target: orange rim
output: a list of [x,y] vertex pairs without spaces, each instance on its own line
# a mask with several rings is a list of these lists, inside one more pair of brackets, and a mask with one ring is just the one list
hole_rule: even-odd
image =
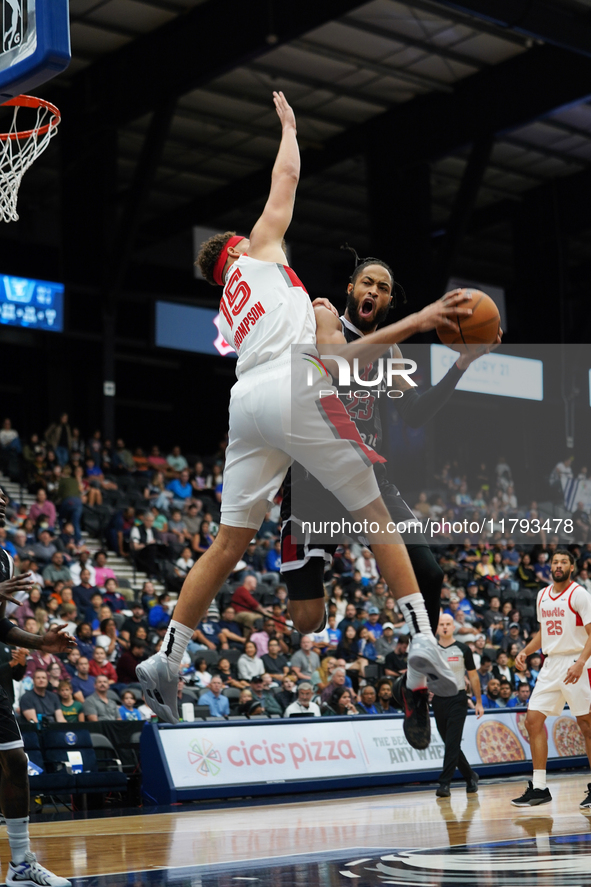
[[19,95],[3,103],[2,107],[10,106],[25,107],[33,109],[37,109],[43,107],[50,111],[52,115],[48,123],[40,127],[14,133],[0,133],[0,140],[5,141],[9,139],[16,140],[27,139],[34,135],[42,135],[48,132],[49,129],[57,127],[61,120],[61,115],[59,109],[49,101],[32,96],[24,95]]

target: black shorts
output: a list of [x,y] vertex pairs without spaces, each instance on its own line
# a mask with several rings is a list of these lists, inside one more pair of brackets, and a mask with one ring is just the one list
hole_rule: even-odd
[[21,733],[15,717],[11,702],[4,688],[0,686],[0,751],[22,748],[24,745]]
[[[292,467],[291,482],[285,483],[281,511],[281,573],[301,569],[312,557],[322,557],[329,566],[338,545],[353,541],[368,547],[368,541],[361,535],[345,537],[332,543],[327,543],[324,536],[315,538],[311,532],[302,533],[302,521],[308,521],[317,510],[314,503],[321,501],[323,520],[350,520],[350,515],[337,499],[333,497],[323,488],[318,489],[318,480],[309,476],[304,479],[302,469],[296,476]],[[383,464],[376,464],[374,469],[380,492],[393,522],[407,524],[411,522],[416,525],[417,519],[401,495],[397,487],[390,483]],[[400,534],[406,546],[417,545],[428,546],[427,540],[422,532],[418,528]],[[303,501],[310,510],[307,516],[296,512]],[[296,496],[298,505],[292,509],[292,487],[298,485]],[[325,513],[328,497],[330,497],[330,514]]]

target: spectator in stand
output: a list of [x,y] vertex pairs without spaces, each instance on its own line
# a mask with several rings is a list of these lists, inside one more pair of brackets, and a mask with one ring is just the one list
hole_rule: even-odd
[[383,626],[379,623],[380,611],[377,607],[370,606],[368,610],[368,619],[365,623],[365,627],[368,631],[370,640],[374,643],[380,638],[383,632]]
[[85,722],[85,715],[83,709],[83,704],[79,701],[73,698],[72,685],[70,680],[63,680],[59,682],[58,690],[58,694],[60,701],[60,708],[66,722]]
[[37,622],[37,613],[41,608],[41,591],[38,585],[33,585],[26,600],[16,610],[12,617],[17,619],[19,627],[25,629],[25,623],[27,619],[34,619],[37,627],[33,630],[33,634],[37,633],[39,626]]
[[100,624],[100,632],[95,639],[95,646],[102,646],[105,650],[108,661],[112,663],[116,662],[120,654],[124,648],[119,644],[118,633],[114,619],[110,617],[102,620]]
[[265,670],[262,661],[257,657],[256,646],[250,640],[245,643],[244,653],[239,658],[237,664],[238,675],[241,680],[250,681],[254,675],[262,675]]
[[237,588],[232,595],[231,602],[235,610],[236,616],[235,621],[251,629],[260,615],[269,616],[273,615],[269,609],[264,607],[254,598],[252,594],[257,588],[257,579],[253,576],[246,576],[243,585]]
[[349,625],[352,625],[356,631],[360,628],[363,623],[360,619],[357,618],[357,613],[355,605],[349,602],[346,607],[344,618],[338,623],[338,627],[343,636],[346,629]]
[[587,590],[587,592],[591,593],[591,579],[587,569],[581,569],[577,576],[575,581]]
[[376,704],[377,697],[375,688],[370,683],[364,686],[360,692],[360,700],[357,704],[357,709],[360,714],[381,714]]
[[257,656],[262,657],[268,652],[270,639],[272,638],[277,640],[283,653],[287,654],[289,650],[282,636],[277,634],[274,620],[270,617],[263,620],[263,631],[253,632],[250,636],[250,641],[254,643],[257,649]]
[[81,655],[86,657],[88,660],[92,659],[94,648],[93,634],[91,624],[88,622],[82,622],[77,626],[76,637],[77,645]]
[[109,605],[101,603],[95,618],[91,621],[92,631],[94,639],[100,632],[100,626],[102,621],[112,617],[112,611]]
[[190,502],[187,509],[184,519],[190,542],[199,534],[202,521],[202,504],[200,500],[196,502]]
[[531,678],[531,686],[534,687],[538,677],[542,666],[542,661],[541,657],[539,653],[535,653],[528,657],[527,666],[530,672]]
[[167,471],[170,477],[176,477],[188,469],[188,464],[186,458],[182,455],[180,446],[176,445],[172,449],[171,453],[166,457]]
[[473,659],[475,664],[475,668],[478,669],[481,663],[481,658],[483,654],[484,650],[486,646],[486,638],[484,634],[477,635],[473,644],[471,647],[473,654]]
[[76,647],[69,651],[68,651],[64,665],[65,668],[68,673],[68,679],[74,677],[76,673],[76,667],[81,654],[79,649],[80,648]]
[[312,675],[320,666],[320,659],[317,653],[313,652],[313,639],[311,635],[305,635],[301,637],[300,648],[291,658],[291,669],[296,675],[299,681],[303,680],[310,681]]
[[33,675],[33,689],[23,694],[19,702],[21,713],[24,719],[38,724],[39,716],[48,721],[65,723],[65,718],[61,710],[60,699],[56,694],[48,689],[48,678],[46,670],[41,668],[36,670]]
[[242,634],[242,626],[235,620],[236,612],[233,606],[229,605],[222,611],[222,618],[218,624],[221,636],[223,634],[224,641],[230,649],[236,649],[243,650],[245,639]]
[[191,555],[191,550],[190,546],[187,546],[182,549],[181,554],[175,563],[175,573],[179,578],[184,579],[192,568],[195,562],[194,558]]
[[130,533],[130,551],[139,568],[146,571],[150,577],[156,577],[159,571],[158,562],[159,548],[153,527],[154,521],[154,517],[150,512],[146,512],[139,517],[141,522],[139,526],[134,526]]
[[145,643],[134,636],[130,643],[130,649],[122,652],[117,662],[116,669],[118,683],[124,684],[137,683],[136,666],[145,658],[146,652]]
[[395,652],[397,641],[394,635],[394,625],[390,622],[386,622],[381,626],[382,630],[382,633],[375,643],[375,648],[378,660],[383,662],[389,654]]
[[115,451],[113,455],[112,466],[114,471],[119,474],[132,473],[135,471],[136,466],[131,451],[126,448],[124,440],[120,438],[116,441]]
[[399,636],[394,652],[388,654],[385,659],[384,666],[385,674],[392,677],[397,677],[405,673],[407,669],[407,663],[409,639],[405,636]]
[[218,675],[222,681],[224,687],[231,687],[237,689],[242,689],[248,685],[248,681],[242,681],[238,679],[236,667],[227,658],[221,657],[214,669],[214,675]]
[[326,716],[336,715],[340,716],[351,715],[358,715],[359,713],[353,702],[350,690],[345,686],[335,688],[322,714]]
[[[500,693],[500,683],[497,678],[491,677],[485,691],[482,695],[482,705],[484,709],[491,708],[498,708],[497,700]],[[475,701],[474,696],[472,701]]]
[[273,544],[273,548],[268,553],[265,560],[265,565],[267,573],[273,573],[279,575],[281,564],[281,544],[278,538]]
[[345,686],[353,692],[351,680],[347,674],[345,667],[337,664],[337,665],[332,674],[331,679],[321,694],[321,703],[327,703],[335,689]]
[[497,654],[497,660],[492,669],[492,676],[500,680],[504,678],[506,680],[513,686],[514,680],[514,674],[508,665],[508,657],[506,651],[499,650]]
[[288,718],[294,715],[302,715],[314,717],[320,717],[321,713],[317,704],[312,701],[313,690],[312,686],[309,682],[305,681],[298,685],[297,692],[297,700],[288,705],[284,712],[283,717]]
[[71,468],[67,465],[63,470],[57,489],[57,497],[60,519],[62,522],[67,521],[71,521],[74,529],[74,536],[76,545],[80,544],[82,539],[81,524],[81,520],[83,509],[83,505],[82,498],[84,491],[83,485],[80,479],[74,476]]
[[88,658],[84,656],[80,656],[77,663],[76,672],[75,676],[71,679],[74,698],[81,702],[95,691],[95,678],[89,674],[89,668],[90,664]]
[[531,692],[531,688],[527,682],[520,682],[516,692],[512,699],[508,703],[508,707],[514,708],[518,706],[527,707]]
[[44,588],[54,588],[56,582],[60,580],[64,582],[67,586],[72,587],[73,583],[69,568],[64,563],[64,556],[60,551],[56,551],[52,557],[50,563],[43,571]]
[[255,538],[249,544],[243,556],[243,560],[250,571],[256,574],[259,579],[265,571],[264,561],[261,555],[257,549],[257,542]]
[[8,462],[9,453],[21,454],[22,449],[18,432],[12,427],[11,418],[5,418],[0,431],[0,451]]
[[141,600],[134,600],[131,607],[132,612],[132,616],[127,618],[123,623],[120,630],[119,635],[121,639],[129,644],[135,635],[138,628],[142,625],[147,631],[148,623]]
[[39,535],[39,541],[32,546],[37,563],[43,568],[49,564],[53,555],[57,552],[57,548],[53,540],[53,535],[47,530],[42,530]]
[[60,417],[58,421],[49,426],[45,432],[44,437],[47,444],[54,452],[60,465],[65,466],[70,457],[70,448],[72,441],[72,432],[69,423],[69,418],[67,413],[63,413]]
[[141,712],[136,707],[136,700],[134,694],[131,690],[122,691],[121,698],[122,704],[117,709],[122,720],[127,721],[140,721],[144,719]]
[[199,557],[213,545],[214,538],[210,530],[211,525],[209,520],[204,515],[198,535],[192,541],[193,548],[197,557]]
[[376,583],[379,578],[379,574],[376,562],[371,552],[368,548],[364,548],[360,557],[355,562],[355,568],[360,572],[362,581],[364,585]]
[[172,506],[183,510],[193,495],[193,488],[189,480],[189,470],[183,469],[180,474],[180,477],[174,479],[167,485],[167,489],[173,494]]
[[480,667],[477,669],[481,687],[481,692],[484,693],[492,676],[492,662],[489,656],[485,654],[481,655]]
[[95,555],[94,559],[95,573],[95,578],[96,586],[100,588],[104,586],[107,578],[111,578],[116,580],[116,576],[113,570],[107,566],[107,553],[103,550],[98,550]]
[[518,622],[511,622],[509,625],[508,631],[502,642],[502,649],[508,653],[510,649],[513,645],[517,645],[518,652],[525,647],[526,643],[523,639],[520,626]]
[[34,677],[34,675],[38,670],[48,671],[51,665],[57,664],[60,669],[60,676],[63,680],[68,678],[68,674],[61,660],[55,655],[50,653],[46,653],[36,650],[29,650],[26,663],[26,676]]
[[296,688],[296,683],[294,679],[295,675],[286,674],[281,682],[281,691],[276,694],[276,699],[281,706],[284,713],[290,703],[294,702],[297,697]]
[[223,682],[219,676],[213,676],[205,693],[201,694],[199,698],[199,705],[208,705],[211,717],[225,717],[229,715],[230,711],[229,699],[223,695]]
[[54,530],[57,519],[56,509],[54,504],[48,499],[45,489],[41,488],[36,493],[35,501],[31,506],[29,512],[29,517],[37,524],[40,518],[45,518],[49,529]]
[[578,502],[576,510],[572,512],[571,518],[573,522],[573,527],[574,537],[577,542],[585,544],[588,540],[591,527],[589,514],[585,509],[583,502]]
[[89,664],[89,674],[96,678],[100,675],[106,676],[110,685],[117,683],[118,676],[112,664],[107,661],[106,652],[104,648],[100,646],[95,646],[93,654],[93,658]]
[[170,595],[165,591],[157,595],[157,603],[149,610],[148,617],[148,623],[150,627],[156,627],[158,624],[163,622],[167,624],[171,618],[167,604],[170,602]]
[[185,692],[185,683],[182,677],[180,675],[177,687],[177,704],[179,717],[182,717],[182,705],[185,703],[189,703],[194,704],[195,700],[193,696]]
[[550,565],[548,562],[548,553],[544,551],[538,553],[537,558],[537,562],[535,568],[535,576],[541,588],[551,584],[551,578]]
[[498,698],[496,699],[497,707],[502,708],[507,708],[510,702],[513,693],[511,683],[503,678],[500,681],[500,689]]
[[90,551],[86,548],[80,548],[78,555],[78,561],[73,561],[70,567],[70,572],[75,586],[81,583],[81,579],[82,571],[86,569],[89,573],[89,581],[92,586],[96,586],[96,571],[93,565]]
[[390,714],[399,711],[393,703],[392,689],[392,685],[389,679],[383,678],[376,685],[377,696],[376,707],[380,714]]
[[195,662],[195,670],[193,674],[193,681],[196,687],[204,689],[208,687],[212,679],[212,675],[208,670],[208,664],[204,657],[198,657]]
[[539,583],[536,577],[534,568],[531,564],[531,558],[528,553],[524,553],[521,558],[521,561],[516,572],[515,577],[523,587],[535,590],[539,590]]
[[[288,657],[282,653],[279,640],[275,637],[269,637],[268,644],[268,649],[266,653],[262,655],[262,661],[265,671],[270,674],[273,680],[281,682],[285,674],[289,673]],[[254,635],[250,638],[254,641]]]
[[116,702],[108,696],[109,685],[107,677],[103,675],[99,675],[95,681],[95,689],[93,693],[87,697],[84,703],[84,712],[89,722],[104,721],[108,720],[111,721],[122,719]]
[[520,561],[520,555],[519,550],[515,547],[515,543],[513,539],[509,539],[506,544],[506,546],[502,551],[502,556],[503,564],[509,568],[513,574],[516,571]]

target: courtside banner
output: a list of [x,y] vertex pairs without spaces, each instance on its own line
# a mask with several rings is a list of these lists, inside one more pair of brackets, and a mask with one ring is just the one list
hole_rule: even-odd
[[[344,718],[325,718],[242,722],[238,725],[221,721],[181,725],[174,727],[149,725],[142,733],[142,756],[145,788],[148,795],[163,800],[166,782],[170,798],[214,796],[218,787],[224,794],[245,789],[244,793],[270,793],[291,783],[295,790],[309,789],[321,781],[328,787],[345,786],[352,780],[366,779],[368,785],[376,778],[380,782],[433,781],[442,768],[444,747],[432,717],[432,742],[428,749],[420,751],[411,748],[404,738],[402,717],[359,716]],[[525,711],[488,711],[480,721],[470,714],[465,723],[462,747],[471,765],[484,774],[492,764],[492,772],[529,772],[531,753],[524,725]],[[573,716],[566,710],[561,716],[547,718],[549,761],[556,766],[574,764],[585,753],[583,738]]]

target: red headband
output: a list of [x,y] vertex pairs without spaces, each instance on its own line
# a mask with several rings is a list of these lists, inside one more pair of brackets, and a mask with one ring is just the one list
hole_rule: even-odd
[[223,272],[228,256],[228,249],[235,246],[245,238],[241,235],[234,235],[228,239],[223,248],[213,268],[213,277],[216,284],[223,287]]

